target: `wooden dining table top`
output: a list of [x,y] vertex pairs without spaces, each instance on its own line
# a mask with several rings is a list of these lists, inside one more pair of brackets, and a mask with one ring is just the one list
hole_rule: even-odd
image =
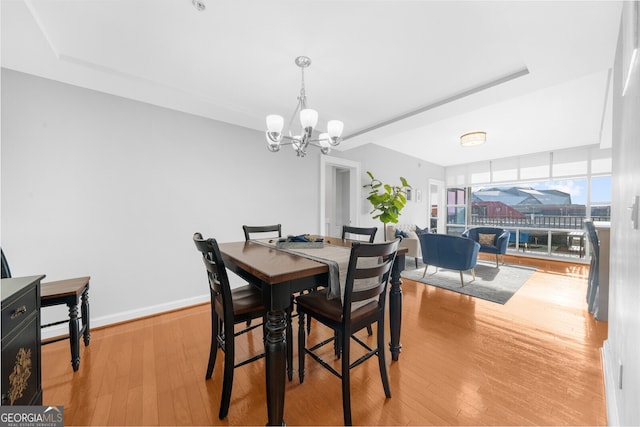
[[[219,244],[220,250],[224,258],[232,260],[236,265],[265,283],[275,284],[307,276],[329,272],[327,264],[307,258],[302,255],[268,246],[268,245],[249,240],[249,241],[223,243]],[[324,237],[324,243],[332,245],[350,247],[355,240],[351,240],[334,237]],[[400,247],[397,253],[407,253],[407,248]],[[277,238],[273,238],[272,244],[276,242]]]

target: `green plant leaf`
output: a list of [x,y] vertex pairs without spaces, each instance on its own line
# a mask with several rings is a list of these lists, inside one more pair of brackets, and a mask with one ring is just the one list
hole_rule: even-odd
[[[397,223],[401,210],[406,206],[406,189],[411,187],[404,177],[400,177],[401,185],[392,186],[392,185],[383,183],[374,177],[370,171],[366,171],[371,181],[362,187],[370,189],[367,199],[371,204],[373,208],[370,213],[373,219],[378,219],[385,224],[390,222]],[[385,192],[378,192],[383,188]]]

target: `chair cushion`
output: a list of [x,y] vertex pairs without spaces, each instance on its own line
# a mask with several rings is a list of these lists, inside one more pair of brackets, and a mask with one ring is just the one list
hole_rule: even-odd
[[[251,285],[244,286],[232,289],[233,310],[235,315],[244,314],[252,312],[264,311],[265,309],[262,303],[262,292]],[[220,308],[221,310],[221,303]]]
[[[325,288],[324,290],[313,291],[296,297],[296,301],[299,310],[316,313],[321,316],[336,322],[341,322],[342,316],[342,305],[340,299],[327,299],[327,291]],[[355,321],[362,317],[368,316],[378,308],[377,301],[372,301],[352,312],[351,320]]]
[[496,234],[487,234],[479,233],[478,236],[478,242],[482,245],[490,246],[494,246],[495,244],[495,240]]

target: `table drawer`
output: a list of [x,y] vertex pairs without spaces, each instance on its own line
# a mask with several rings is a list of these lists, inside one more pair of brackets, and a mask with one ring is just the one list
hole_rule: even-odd
[[38,290],[37,285],[27,287],[13,298],[8,304],[2,308],[1,323],[1,329],[3,337],[16,327],[30,314],[38,310]]

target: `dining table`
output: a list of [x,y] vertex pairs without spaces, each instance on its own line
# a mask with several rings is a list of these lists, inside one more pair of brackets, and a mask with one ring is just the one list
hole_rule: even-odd
[[[299,292],[327,285],[330,273],[328,264],[296,253],[290,250],[284,250],[276,247],[274,238],[272,245],[259,241],[228,242],[219,244],[220,252],[227,268],[248,282],[260,288],[263,295],[263,302],[267,311],[264,342],[266,357],[266,377],[268,425],[284,425],[284,408],[286,365],[286,338],[287,321],[286,312],[291,306],[293,294]],[[405,256],[408,250],[400,245],[391,273],[389,297],[390,352],[394,361],[398,361],[401,350],[400,337],[402,313],[402,295],[400,274],[405,266]],[[324,244],[350,247],[354,241],[332,237],[324,237]]]

